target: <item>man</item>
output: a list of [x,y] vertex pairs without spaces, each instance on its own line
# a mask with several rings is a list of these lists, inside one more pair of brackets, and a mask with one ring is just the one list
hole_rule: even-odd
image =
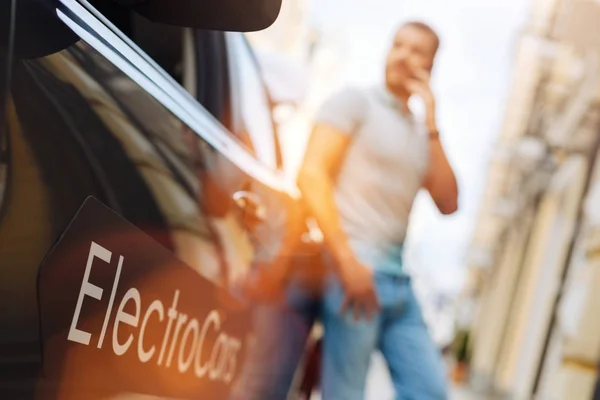
[[[327,101],[318,115],[299,176],[298,183],[308,207],[317,220],[324,235],[328,250],[327,256],[335,272],[326,289],[322,316],[325,329],[323,353],[322,393],[324,400],[351,400],[363,398],[370,357],[375,348],[381,350],[387,362],[399,399],[446,399],[446,380],[441,357],[430,338],[408,277],[403,268],[401,255],[410,211],[419,188],[426,187],[442,214],[452,214],[457,208],[457,183],[441,144],[435,119],[435,101],[429,86],[429,78],[439,44],[438,35],[428,26],[417,21],[403,25],[397,32],[386,60],[384,87],[365,90],[351,88],[342,91]],[[425,103],[426,117],[424,122],[417,122],[407,106],[411,95],[417,95]]]

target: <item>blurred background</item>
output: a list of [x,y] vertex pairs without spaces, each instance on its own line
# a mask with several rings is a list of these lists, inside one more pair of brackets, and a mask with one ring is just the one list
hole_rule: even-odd
[[[406,20],[422,20],[438,31],[442,43],[433,78],[442,141],[459,179],[460,197],[459,213],[447,218],[439,214],[426,194],[417,198],[409,232],[405,259],[414,276],[433,336],[446,355],[457,398],[590,399],[594,397],[600,352],[600,229],[600,164],[596,164],[599,145],[598,96],[600,92],[600,1],[589,0],[284,0],[280,17],[270,29],[247,35],[256,51],[272,94],[281,103],[275,111],[287,169],[293,177],[300,163],[314,113],[325,98],[343,85],[369,85],[383,82],[384,58],[396,28]],[[369,399],[389,398],[392,392],[382,360],[375,356],[369,383]]]

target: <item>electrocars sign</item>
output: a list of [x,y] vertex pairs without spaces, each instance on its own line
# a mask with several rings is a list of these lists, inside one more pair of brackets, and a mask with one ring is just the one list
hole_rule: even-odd
[[43,349],[44,380],[57,384],[60,397],[80,396],[101,393],[103,397],[121,393],[143,393],[157,396],[218,399],[227,398],[239,372],[247,335],[250,331],[250,321],[247,310],[226,291],[203,278],[144,233],[131,225],[95,199],[89,197],[41,267],[39,282],[39,295]]

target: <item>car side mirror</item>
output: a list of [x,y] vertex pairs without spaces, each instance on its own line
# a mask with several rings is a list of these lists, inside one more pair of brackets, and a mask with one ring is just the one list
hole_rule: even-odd
[[265,29],[274,23],[280,11],[282,0],[113,0],[119,4],[129,7],[137,13],[155,22],[183,27],[223,31],[251,32]]

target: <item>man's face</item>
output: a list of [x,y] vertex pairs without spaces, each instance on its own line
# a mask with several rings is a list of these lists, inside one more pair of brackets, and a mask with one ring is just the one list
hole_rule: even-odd
[[388,87],[394,91],[406,91],[405,86],[407,82],[414,78],[414,71],[421,69],[431,71],[436,51],[437,43],[435,37],[430,33],[418,27],[408,25],[399,29],[387,57],[386,66],[386,82]]

